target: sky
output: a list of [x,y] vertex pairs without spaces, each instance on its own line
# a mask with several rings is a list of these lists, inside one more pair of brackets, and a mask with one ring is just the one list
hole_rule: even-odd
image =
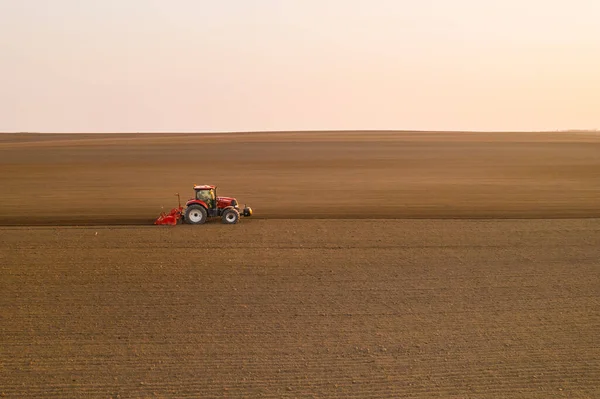
[[206,132],[298,130],[473,130],[500,131],[580,129],[600,128],[600,0],[329,0],[0,0],[0,132]]

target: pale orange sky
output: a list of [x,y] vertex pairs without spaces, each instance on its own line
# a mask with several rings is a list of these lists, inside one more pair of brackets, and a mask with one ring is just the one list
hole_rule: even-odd
[[411,0],[233,0],[225,1],[181,0],[0,0],[0,131],[83,132],[305,130],[338,129],[505,130],[600,129],[600,0]]

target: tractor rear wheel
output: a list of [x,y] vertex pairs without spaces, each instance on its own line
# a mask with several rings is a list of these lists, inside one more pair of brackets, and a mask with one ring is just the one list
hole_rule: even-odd
[[239,212],[235,209],[228,209],[223,213],[222,218],[222,222],[225,224],[233,224],[237,223],[240,217]]
[[202,224],[206,222],[207,218],[207,211],[203,206],[199,205],[191,205],[186,208],[185,214],[185,221],[190,224]]

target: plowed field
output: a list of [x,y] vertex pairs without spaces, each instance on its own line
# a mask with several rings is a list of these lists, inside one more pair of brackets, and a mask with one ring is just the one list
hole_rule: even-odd
[[192,196],[194,184],[215,184],[221,195],[232,196],[254,208],[257,218],[338,218],[353,219],[376,218],[537,218],[600,217],[600,134],[530,133],[421,133],[342,132],[336,133],[264,133],[197,135],[192,134],[102,135],[0,135],[0,225],[147,224],[152,222],[164,207],[170,209],[178,203],[174,193],[180,192],[184,200]]
[[[393,134],[309,134],[60,136],[0,135],[0,365],[0,397],[17,398],[353,397],[360,398],[600,398],[600,139],[595,135]],[[256,209],[256,216],[229,227],[213,220],[202,226],[151,226],[162,205],[173,206],[176,191],[189,194],[193,183],[212,183]]]
[[234,227],[213,223],[198,227],[1,228],[0,233],[0,307],[1,311],[0,392],[10,398],[123,397],[249,397],[466,398],[600,398],[600,220],[526,221],[443,221],[246,220]]

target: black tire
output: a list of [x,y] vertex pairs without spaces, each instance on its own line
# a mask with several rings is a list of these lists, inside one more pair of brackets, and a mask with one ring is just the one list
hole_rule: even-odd
[[207,211],[203,206],[199,205],[191,205],[186,208],[185,214],[185,219],[186,223],[191,224],[204,224],[207,219]]
[[222,222],[225,224],[236,224],[239,220],[240,216],[238,211],[235,209],[228,209],[223,213],[222,218]]

